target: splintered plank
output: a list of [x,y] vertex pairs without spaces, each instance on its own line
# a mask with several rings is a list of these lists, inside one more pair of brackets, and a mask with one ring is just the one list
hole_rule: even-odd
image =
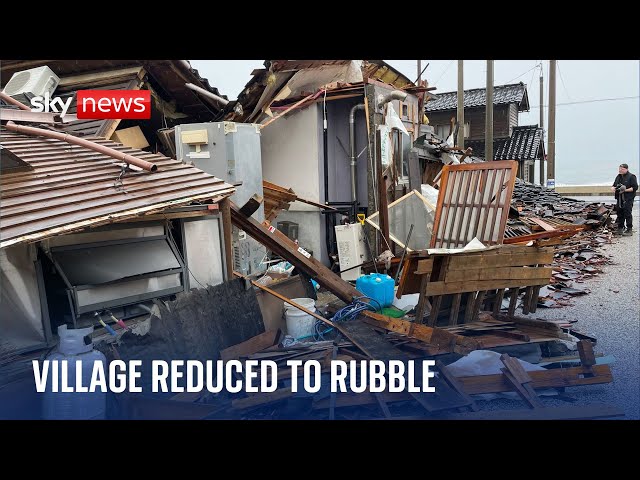
[[[337,324],[338,329],[372,359],[385,361],[396,360],[403,361],[406,367],[410,357],[404,352],[394,347],[371,327],[356,319],[351,321]],[[441,378],[434,377],[429,380],[431,386],[435,387],[435,392],[419,392],[411,393],[412,397],[426,409],[431,412],[468,406],[469,402],[463,395],[455,390],[445,381]],[[414,377],[416,386],[422,386],[423,370],[422,361],[414,361]]]
[[500,359],[505,366],[502,370],[506,378],[512,385],[520,397],[534,409],[540,408],[544,408],[544,406],[538,397],[531,385],[532,379],[522,366],[518,359],[511,357],[507,354],[501,354]]
[[360,319],[364,322],[376,327],[405,335],[409,338],[416,339],[431,345],[438,347],[440,352],[453,352],[465,355],[474,350],[483,348],[482,342],[478,340],[455,334],[441,328],[431,327],[401,319],[390,317],[367,311],[365,311]]
[[448,294],[494,290],[504,288],[524,287],[528,286],[545,285],[550,284],[550,277],[545,275],[544,277],[527,279],[507,279],[491,280],[461,281],[454,282],[440,281],[430,282],[427,287],[427,296],[447,295]]
[[440,418],[452,419],[483,420],[557,420],[564,419],[569,420],[603,418],[621,417],[625,415],[621,409],[613,405],[601,404],[594,404],[587,406],[563,407],[552,407],[530,410],[509,410],[485,411],[455,414],[448,414]]
[[510,300],[508,309],[508,313],[509,317],[513,317],[515,315],[515,311],[517,304],[519,289],[517,288],[510,288]]
[[512,267],[492,268],[487,266],[487,269],[479,269],[452,271],[448,272],[446,276],[446,283],[465,281],[507,280],[539,278],[551,278],[552,272],[552,268],[548,267],[534,267],[520,266]]
[[285,388],[281,388],[273,392],[269,392],[252,395],[246,398],[238,399],[232,401],[232,408],[236,410],[246,410],[286,399],[292,396],[293,394],[290,387]]
[[253,337],[246,341],[232,346],[220,351],[221,359],[226,361],[255,353],[272,346],[277,343],[280,337],[281,331],[279,330],[265,332]]
[[452,326],[457,325],[458,321],[459,309],[461,301],[461,292],[453,295],[451,310],[450,309],[449,325]]
[[240,210],[245,216],[249,217],[258,210],[263,201],[263,197],[258,194],[254,194],[241,208]]
[[313,278],[321,285],[333,293],[345,302],[350,303],[354,297],[362,296],[360,292],[302,249],[285,235],[267,222],[261,223],[252,218],[244,215],[237,206],[231,201],[231,211],[232,223],[256,240],[278,255],[287,260],[301,271]]
[[[593,369],[594,377],[587,377],[588,368],[580,367],[575,367],[528,372],[532,379],[532,387],[536,389],[554,388],[611,383],[613,379],[609,365],[595,365]],[[470,395],[477,394],[500,393],[513,391],[512,385],[502,373],[487,375],[456,377],[464,392]],[[341,407],[368,404],[373,404],[377,401],[372,394],[365,392],[358,394],[338,394],[335,407]],[[391,393],[387,391],[382,393],[383,399],[388,403],[410,400],[410,395],[406,392]],[[325,398],[315,403],[313,409],[329,408],[329,399]]]
[[578,351],[582,367],[590,367],[596,364],[596,360],[594,354],[592,342],[589,340],[579,340],[577,344]]
[[497,316],[500,312],[504,295],[505,290],[504,288],[502,289],[498,289],[494,302],[493,307],[493,314]]
[[466,271],[489,268],[521,267],[525,265],[546,264],[551,264],[554,257],[553,249],[547,248],[538,250],[531,247],[533,251],[530,253],[506,253],[499,255],[494,254],[476,255],[473,256],[464,254],[451,256],[448,271]]

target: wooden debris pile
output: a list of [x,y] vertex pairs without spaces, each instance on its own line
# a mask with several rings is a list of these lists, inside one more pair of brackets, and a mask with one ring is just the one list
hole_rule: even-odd
[[[278,389],[273,392],[243,393],[232,395],[220,394],[215,396],[206,392],[192,395],[180,394],[173,399],[181,402],[195,402],[196,410],[203,418],[258,419],[321,419],[480,418],[490,412],[483,412],[477,394],[514,392],[529,408],[526,415],[535,418],[590,418],[618,416],[620,411],[607,406],[549,408],[544,406],[536,391],[544,389],[610,383],[613,379],[609,365],[597,365],[591,341],[580,340],[578,351],[579,366],[525,372],[515,357],[503,353],[500,359],[504,366],[501,373],[454,377],[446,365],[461,355],[451,356],[452,351],[471,353],[470,349],[481,345],[484,349],[566,337],[561,328],[554,323],[520,318],[494,317],[484,311],[476,323],[453,327],[446,331],[370,313],[356,320],[347,332],[353,339],[340,335],[333,340],[283,346],[281,331],[266,332],[220,352],[223,360],[255,361],[272,360],[278,365]],[[350,361],[355,360],[388,359],[391,352],[394,359],[435,359],[439,379],[435,393],[390,392],[372,393],[368,391],[331,393],[329,376],[332,360]],[[293,360],[315,360],[320,361],[323,387],[316,393],[307,393],[302,387],[303,368],[296,368],[298,391],[292,392],[292,372],[286,361]],[[523,410],[502,410],[496,419],[524,415]],[[171,401],[161,405],[172,413],[184,411],[184,403],[177,410],[171,409]]]

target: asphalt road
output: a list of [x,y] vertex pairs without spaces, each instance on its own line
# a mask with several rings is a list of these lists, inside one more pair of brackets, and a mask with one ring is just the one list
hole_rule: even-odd
[[[626,419],[640,419],[640,286],[639,253],[640,249],[639,220],[640,206],[637,198],[633,209],[634,231],[631,236],[616,236],[614,242],[601,248],[601,252],[609,256],[614,264],[603,267],[603,273],[579,285],[592,291],[587,295],[572,298],[572,306],[555,309],[538,308],[532,317],[550,319],[564,318],[569,319],[578,319],[576,327],[596,337],[597,341],[595,352],[615,356],[615,363],[611,364],[614,380],[611,384],[566,388],[566,394],[576,399],[575,405],[587,405],[594,402],[613,404],[624,410]],[[558,400],[545,400],[544,404],[550,406],[568,405]]]

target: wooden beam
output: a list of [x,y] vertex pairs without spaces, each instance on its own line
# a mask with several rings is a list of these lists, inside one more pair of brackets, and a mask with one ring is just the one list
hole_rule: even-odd
[[[593,367],[595,373],[594,377],[583,377],[590,370],[582,367],[573,367],[562,369],[554,369],[528,372],[532,379],[531,386],[536,389],[557,388],[611,383],[613,379],[609,365],[597,365]],[[477,394],[500,393],[514,391],[504,374],[474,376],[456,377],[465,393],[470,395]],[[376,401],[372,394],[364,392],[359,394],[341,394],[337,395],[336,407],[341,407],[368,404],[374,404]],[[383,391],[382,396],[387,403],[410,400],[411,396],[406,392],[391,393]],[[323,399],[314,404],[313,409],[328,408],[328,399]]]
[[593,349],[593,343],[589,340],[581,340],[577,342],[577,346],[582,367],[590,367],[596,365],[596,361]]
[[231,202],[229,198],[226,197],[219,203],[222,216],[222,224],[225,260],[226,279],[229,281],[233,278],[233,261],[232,230],[232,222],[230,206]]
[[487,280],[464,282],[465,281],[448,283],[444,281],[429,283],[427,287],[427,295],[431,296],[452,294],[456,293],[475,292],[483,290],[494,290],[504,288],[510,288],[537,285],[546,285],[551,282],[548,276],[543,278],[504,280]]
[[441,347],[448,347],[453,342],[455,348],[449,350],[464,355],[470,353],[471,351],[483,348],[481,341],[460,335],[453,334],[441,328],[435,328],[400,319],[393,318],[372,312],[364,311],[361,320],[371,325],[402,334],[429,344]]
[[82,74],[62,77],[58,85],[58,88],[72,87],[79,87],[82,85],[89,84],[92,86],[103,81],[107,81],[112,84],[114,80],[120,77],[130,77],[134,75],[139,76],[143,69],[140,65],[127,68]]
[[539,399],[533,388],[530,384],[533,380],[524,369],[517,358],[511,357],[507,354],[501,354],[500,359],[506,367],[501,369],[506,378],[512,385],[518,395],[534,409],[544,408],[544,406]]
[[255,212],[259,209],[264,199],[261,195],[255,194],[239,209],[245,216],[249,217]]
[[237,206],[231,201],[231,217],[234,224],[278,255],[287,260],[299,269],[347,303],[351,303],[354,297],[362,296],[361,292],[327,268],[320,262],[311,256],[287,237],[266,221],[262,224],[252,218],[242,214]]
[[233,359],[237,359],[241,356],[246,356],[272,346],[277,343],[282,332],[279,329],[274,331],[268,331],[251,338],[248,340],[232,346],[220,351],[220,358],[225,361]]
[[552,264],[554,257],[553,249],[547,248],[527,253],[510,253],[483,255],[472,255],[458,254],[451,255],[448,271],[461,271],[465,272],[476,269],[491,269],[505,267],[520,267],[528,265],[544,264]]
[[604,418],[621,417],[625,415],[621,409],[615,406],[604,404],[594,404],[586,406],[555,407],[531,410],[508,410],[486,411],[456,414],[451,414],[439,417],[442,419],[476,420],[570,420]]
[[508,280],[531,279],[537,279],[547,277],[550,281],[552,274],[552,267],[531,267],[521,266],[519,267],[509,267],[450,271],[445,275],[445,282],[448,283],[466,281]]
[[232,401],[232,408],[238,410],[246,410],[286,399],[292,396],[291,386],[286,388],[281,388],[273,392],[262,393],[249,396],[249,397],[238,399]]

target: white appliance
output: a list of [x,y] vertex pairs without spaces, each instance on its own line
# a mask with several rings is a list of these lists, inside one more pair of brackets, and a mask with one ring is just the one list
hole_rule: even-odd
[[[241,208],[254,194],[263,195],[261,150],[259,125],[230,122],[212,122],[208,123],[184,124],[176,126],[175,132],[176,150],[176,159],[192,164],[204,171],[229,183],[239,184],[231,200]],[[232,232],[234,264],[235,270],[246,275],[264,271],[267,265],[262,262],[266,254],[266,248],[234,226]],[[264,221],[264,204],[251,217],[260,222]]]
[[363,226],[359,223],[340,225],[335,226],[336,239],[340,266],[341,278],[347,281],[356,281],[361,275],[362,267],[350,268],[361,264],[369,260],[364,238]]
[[50,96],[60,83],[60,78],[47,66],[42,66],[36,68],[20,71],[13,74],[13,75],[3,90],[4,93],[28,106],[32,97],[43,96],[48,92]]

